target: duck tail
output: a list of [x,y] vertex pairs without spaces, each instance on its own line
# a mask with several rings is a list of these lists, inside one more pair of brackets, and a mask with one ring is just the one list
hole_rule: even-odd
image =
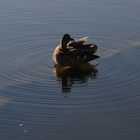
[[100,57],[97,55],[91,54],[90,54],[86,55],[85,63],[86,62],[88,62],[98,58]]

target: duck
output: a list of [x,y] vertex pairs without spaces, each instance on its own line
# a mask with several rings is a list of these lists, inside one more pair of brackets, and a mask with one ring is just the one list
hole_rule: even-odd
[[54,50],[52,57],[55,63],[55,65],[72,66],[77,66],[82,64],[87,63],[95,59],[99,58],[99,56],[94,54],[98,51],[97,50],[98,46],[95,44],[85,44],[86,40],[87,42],[88,37],[83,37],[78,39],[74,39],[68,34],[64,34],[61,39],[60,42]]

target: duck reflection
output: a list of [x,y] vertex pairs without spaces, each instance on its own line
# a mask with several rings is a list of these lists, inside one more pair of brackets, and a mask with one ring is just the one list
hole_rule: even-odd
[[84,63],[86,64],[82,64],[74,67],[67,66],[57,65],[54,66],[54,73],[55,71],[57,78],[58,76],[58,81],[61,81],[62,85],[62,92],[70,92],[71,90],[71,86],[72,88],[73,84],[77,84],[86,83],[89,79],[96,78],[96,75],[98,71],[97,70],[95,65],[91,65],[90,63]]

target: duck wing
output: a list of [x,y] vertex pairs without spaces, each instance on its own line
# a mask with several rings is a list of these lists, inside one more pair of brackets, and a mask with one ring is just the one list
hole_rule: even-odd
[[73,51],[74,52],[78,52],[82,54],[85,53],[92,53],[93,54],[97,52],[98,46],[95,44],[84,44],[86,45],[81,45],[69,46],[68,48],[70,52]]
[[76,40],[75,41],[77,45],[80,44],[78,45],[83,45],[86,41],[87,43],[88,37],[83,37],[81,38],[80,38]]
[[87,42],[88,37],[84,37],[77,39],[78,40],[70,41],[67,45],[67,47],[70,51],[72,49],[76,49],[82,52],[84,51],[87,52],[91,52],[95,53],[97,50],[98,46],[95,44],[85,44],[86,40]]
[[72,41],[71,41],[66,45],[69,46],[74,46],[72,47],[76,46],[79,46],[84,44],[88,39],[88,37],[81,37],[83,38],[76,39]]
[[95,55],[94,52],[90,51],[92,50],[88,51],[86,50],[85,52],[83,49],[83,51],[76,49],[74,49],[74,48],[70,50],[64,54],[65,56],[64,55],[65,61],[65,62],[71,64],[71,65],[78,64],[86,63],[95,59],[99,58],[99,56]]

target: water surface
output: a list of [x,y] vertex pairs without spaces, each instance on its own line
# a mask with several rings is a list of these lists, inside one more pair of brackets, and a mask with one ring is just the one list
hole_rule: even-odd
[[[5,1],[0,1],[0,139],[7,140],[80,140],[97,140],[101,139],[116,140],[133,140],[139,140],[140,138],[140,73],[140,64],[139,60],[140,48],[140,19],[139,15],[140,11],[140,0],[120,0],[116,1],[110,0],[79,0],[75,1],[57,0],[11,0]],[[70,69],[66,70],[60,67],[55,68],[51,56],[54,49],[58,43],[63,33],[70,33],[75,38],[82,36],[89,36],[89,43],[95,42],[99,45],[98,54],[102,57],[79,69]]]

